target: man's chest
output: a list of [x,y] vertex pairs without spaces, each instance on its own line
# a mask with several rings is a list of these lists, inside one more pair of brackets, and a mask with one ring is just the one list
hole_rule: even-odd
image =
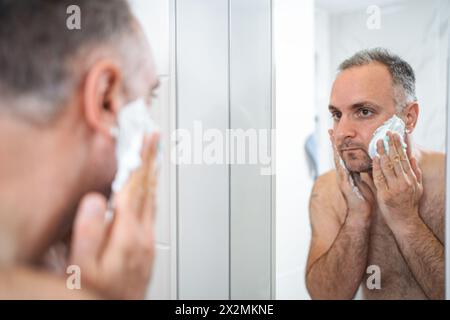
[[[388,298],[421,299],[426,297],[411,271],[398,246],[394,235],[383,219],[380,211],[374,212],[370,233],[367,267],[372,266],[370,270],[377,270],[379,279],[381,285],[381,289],[369,289],[366,283],[370,278],[372,274],[366,274],[362,283],[366,298],[377,298],[384,299]],[[440,233],[440,217],[443,217],[443,204],[436,203],[429,198],[424,198],[420,208],[420,216],[433,233]]]
[[[363,289],[365,299],[406,299],[410,298],[419,299],[427,298],[416,281],[401,253],[396,243],[396,239],[377,211],[371,227],[366,270],[373,270],[368,272],[364,276],[361,284]],[[370,285],[375,281],[379,282],[379,286]]]

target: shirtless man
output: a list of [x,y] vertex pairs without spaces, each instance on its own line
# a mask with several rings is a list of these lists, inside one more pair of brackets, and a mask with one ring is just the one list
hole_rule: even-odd
[[[413,70],[405,61],[383,49],[379,48],[359,52],[342,63],[332,89],[329,108],[334,123],[329,132],[334,152],[335,169],[319,177],[314,185],[310,201],[310,215],[312,230],[312,237],[307,265],[306,282],[309,293],[313,299],[353,299],[361,285],[364,299],[444,299],[444,208],[445,156],[441,153],[421,149],[410,141],[419,116],[419,107],[415,94],[415,79]],[[389,153],[385,152],[380,140],[377,145],[378,156],[372,161],[368,154],[368,146],[375,130],[395,114],[406,123],[407,152],[403,151],[398,135],[389,133]],[[369,266],[379,266],[381,286],[367,286],[368,277],[374,271],[366,272]],[[358,191],[351,185],[354,181]]]
[[[144,298],[151,272],[154,253],[154,239],[153,224],[156,181],[155,162],[157,135],[144,139],[141,168],[133,172],[125,187],[116,194],[113,205],[115,212],[112,221],[106,220],[107,204],[117,166],[115,159],[115,141],[110,130],[116,126],[118,112],[130,102],[144,97],[150,106],[153,92],[158,82],[149,46],[142,31],[125,0],[38,0],[18,1],[0,0],[0,263],[0,299],[30,298],[35,299],[95,298],[136,299]],[[64,264],[60,275],[46,265],[49,249],[69,238],[68,264],[80,267],[69,270],[80,270],[80,291],[65,285],[69,277]],[[69,30],[66,25],[67,7],[77,5],[81,11],[81,30]]]

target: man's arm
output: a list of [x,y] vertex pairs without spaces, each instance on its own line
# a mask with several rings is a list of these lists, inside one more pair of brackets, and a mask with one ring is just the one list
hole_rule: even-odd
[[444,283],[445,285],[444,272],[444,247],[442,244],[425,224],[417,213],[411,220],[401,224],[391,224],[391,229],[401,252],[416,280],[424,291],[427,296],[431,299],[444,299],[445,292]]
[[[442,202],[442,204],[434,208],[434,215],[433,219],[423,219],[418,215],[408,223],[396,226],[391,225],[397,243],[409,267],[415,278],[427,296],[431,299],[444,299],[445,293],[444,287],[445,283],[444,270],[445,265],[444,252],[444,224],[445,206]],[[445,168],[445,155],[438,153],[434,153],[430,158],[432,171],[428,170],[426,180],[424,176],[424,187],[433,185],[436,194],[443,196],[436,196],[443,202],[445,191],[445,178],[442,174],[442,169]]]
[[307,269],[306,282],[309,293],[313,299],[352,299],[356,293],[363,277],[367,261],[370,221],[370,216],[361,213],[348,210],[344,223],[339,223],[330,202],[330,183],[334,182],[319,178],[314,186],[310,202],[310,215],[312,230],[312,238]]
[[400,137],[396,134],[388,133],[389,139],[389,152],[386,154],[382,141],[377,142],[377,150],[380,157],[375,157],[373,163],[373,172],[374,182],[377,189],[377,198],[380,209],[386,223],[393,233],[402,254],[415,278],[427,296],[431,299],[444,299],[444,248],[442,244],[425,224],[419,214],[419,203],[423,193],[423,176],[416,159],[412,156],[410,142],[407,138],[407,152],[403,149]]

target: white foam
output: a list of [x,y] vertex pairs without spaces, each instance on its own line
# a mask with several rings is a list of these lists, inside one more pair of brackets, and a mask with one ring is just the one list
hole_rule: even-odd
[[383,140],[384,147],[387,154],[389,151],[389,139],[386,132],[390,131],[393,133],[397,133],[400,137],[403,148],[406,150],[407,146],[404,140],[405,128],[405,124],[402,119],[401,119],[395,115],[389,119],[376,129],[371,140],[369,144],[368,151],[369,155],[372,159],[376,156],[379,156],[377,149],[377,140]]
[[114,193],[120,191],[125,184],[131,173],[141,165],[141,152],[143,139],[146,134],[159,131],[158,127],[152,119],[148,107],[143,99],[139,99],[125,106],[119,111],[118,118],[118,127],[113,129],[112,134],[117,138],[116,155],[118,169],[114,180],[112,184],[112,189]]
[[342,167],[346,174],[347,179],[348,179],[350,184],[352,188],[352,191],[359,199],[364,200],[365,200],[359,189],[356,185],[352,176],[349,172],[342,158],[340,156],[339,159],[339,163],[341,167]]

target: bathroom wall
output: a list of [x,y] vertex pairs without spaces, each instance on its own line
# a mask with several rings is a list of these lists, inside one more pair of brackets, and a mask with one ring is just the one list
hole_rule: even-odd
[[[163,151],[156,226],[156,258],[152,282],[148,294],[149,299],[268,299],[273,295],[272,234],[272,176],[260,175],[260,165],[244,164],[183,164],[176,167],[169,157],[177,155],[169,138],[175,129],[186,129],[194,135],[194,128],[199,122],[204,130],[213,129],[224,137],[228,135],[226,129],[263,129],[269,131],[269,146],[272,121],[272,65],[271,0],[133,0],[133,5],[153,48],[161,85],[152,109],[153,115],[162,128]],[[193,148],[199,147],[196,139]]]
[[[179,286],[179,299],[229,299],[229,167],[225,164],[206,165],[200,160],[196,163],[181,164],[178,169],[179,184],[178,188],[179,248],[178,260]],[[177,103],[178,127],[191,133],[196,148],[201,147],[202,140],[197,138],[201,133],[194,135],[194,124],[200,124],[203,129],[216,129],[223,137],[229,124],[228,65],[228,1],[183,0],[177,2],[176,14],[177,18]],[[204,155],[201,151],[200,158]]]
[[[272,292],[272,193],[272,176],[261,176],[259,164],[231,164],[224,161],[214,164],[183,164],[178,167],[178,271],[179,299],[270,299]],[[230,136],[228,129],[238,129],[271,130],[272,91],[271,30],[271,0],[183,0],[177,2],[177,110],[178,128],[188,130],[195,139],[195,125],[200,124],[204,130],[213,129],[223,139]],[[229,146],[225,146],[223,152],[230,152]]]
[[[235,164],[230,167],[230,299],[268,299],[274,297],[275,262],[273,252],[274,217],[273,180],[274,176],[261,174],[266,165],[250,164]],[[230,128],[236,130],[255,130],[259,134],[263,132],[267,133],[267,139],[260,135],[258,150],[269,156],[275,156],[270,148],[271,142],[273,85],[272,42],[272,0],[231,0],[229,9],[230,15]],[[260,146],[267,142],[267,151]]]

